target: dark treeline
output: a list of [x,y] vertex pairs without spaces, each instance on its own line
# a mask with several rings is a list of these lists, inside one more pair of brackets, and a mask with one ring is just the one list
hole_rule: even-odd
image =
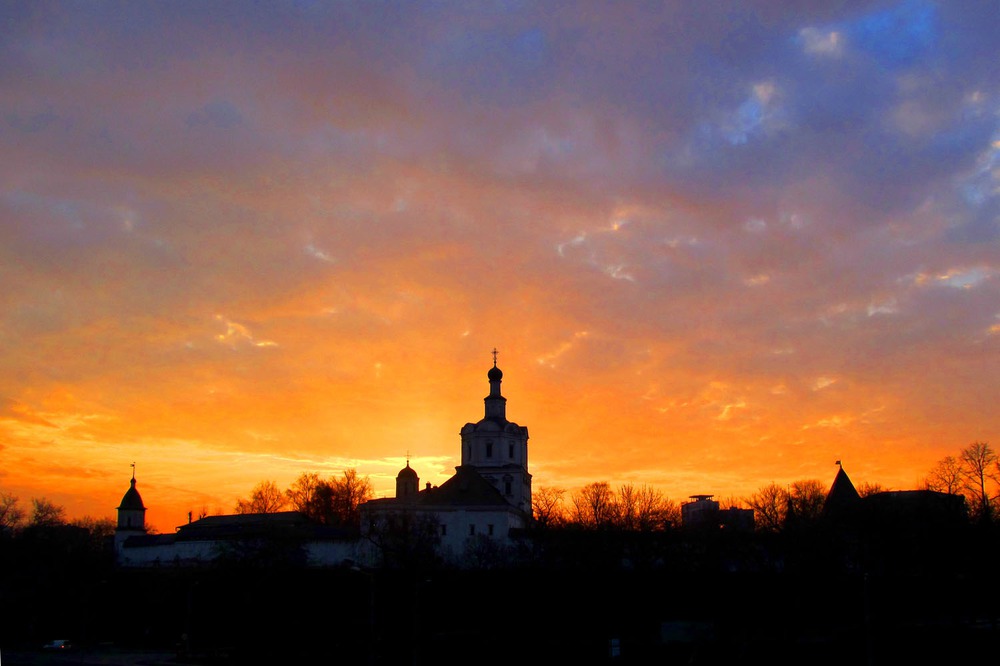
[[[562,488],[543,486],[535,489],[532,496],[533,517],[537,527],[655,531],[677,528],[681,523],[681,505],[650,486],[627,483],[616,487],[607,481],[589,483],[571,494]],[[937,462],[920,483],[918,488],[959,496],[964,499],[970,522],[990,524],[1000,519],[1000,455],[986,442],[977,441]],[[818,521],[821,516],[829,485],[817,479],[803,479],[784,485],[769,482],[747,497],[728,497],[718,500],[722,508],[753,509],[755,530],[766,532],[778,532]],[[894,490],[878,483],[866,481],[857,486],[857,492],[863,498]]]

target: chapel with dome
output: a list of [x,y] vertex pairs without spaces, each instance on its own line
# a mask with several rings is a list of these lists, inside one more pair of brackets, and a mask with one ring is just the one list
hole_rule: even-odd
[[486,374],[490,389],[484,400],[484,417],[477,421],[465,424],[461,429],[461,464],[456,466],[454,475],[439,486],[428,484],[420,490],[418,473],[407,463],[396,476],[396,497],[371,500],[362,506],[362,532],[375,533],[392,517],[404,513],[429,519],[437,525],[442,555],[458,557],[472,538],[487,538],[503,544],[510,538],[511,531],[527,527],[531,517],[531,475],[528,470],[528,429],[506,418],[506,398],[501,393],[502,373],[493,350],[493,365]]

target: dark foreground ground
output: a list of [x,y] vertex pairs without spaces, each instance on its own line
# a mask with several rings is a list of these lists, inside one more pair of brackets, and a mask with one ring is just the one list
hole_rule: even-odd
[[[1000,646],[1000,616],[996,580],[949,576],[851,576],[737,575],[700,577],[650,573],[593,574],[515,571],[460,573],[259,572],[238,573],[165,571],[132,573],[103,580],[89,595],[54,606],[44,624],[41,612],[20,632],[7,634],[0,643],[0,666],[243,666],[251,664],[336,664],[482,666],[546,663],[636,666],[646,664],[816,666],[974,663]],[[41,644],[56,638],[73,639],[74,647],[64,653],[41,649]]]
[[[979,663],[1000,648],[1000,531],[978,533],[954,532],[929,538],[836,539],[803,533],[769,537],[713,535],[703,540],[662,535],[624,537],[605,533],[566,533],[553,540],[538,539],[532,566],[483,568],[461,571],[425,566],[371,571],[349,566],[312,570],[254,558],[202,568],[171,567],[127,570],[63,555],[56,548],[0,548],[0,619],[0,665],[208,666],[368,664],[372,666],[512,666],[535,663],[638,666],[647,664],[813,666]],[[40,647],[53,639],[69,639],[75,647],[59,654]]]
[[119,649],[108,646],[96,648],[82,648],[59,652],[38,649],[34,650],[5,650],[0,647],[0,663],[4,666],[159,666],[176,663],[176,652]]
[[142,650],[108,646],[75,648],[61,653],[41,649],[9,650],[0,648],[0,663],[4,666],[223,666],[251,664],[392,664],[524,664],[547,663],[649,665],[655,664],[718,665],[847,664],[867,666],[914,664],[971,663],[983,654],[994,654],[1000,643],[1000,631],[992,620],[963,626],[920,626],[898,627],[880,634],[854,634],[851,629],[817,627],[815,634],[784,638],[722,637],[711,624],[666,622],[657,641],[637,641],[626,632],[622,638],[614,637],[564,642],[557,637],[546,640],[535,637],[524,640],[509,635],[507,646],[483,635],[425,637],[417,646],[382,640],[372,651],[307,649],[290,646],[284,650],[272,646],[262,651],[231,649],[217,650],[198,655],[184,654],[178,650]]

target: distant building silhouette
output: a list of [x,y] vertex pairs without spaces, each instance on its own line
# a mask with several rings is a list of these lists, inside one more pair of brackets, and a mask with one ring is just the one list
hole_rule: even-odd
[[913,573],[960,567],[961,545],[969,538],[967,509],[964,496],[926,490],[884,491],[861,497],[841,465],[828,493],[816,528],[828,538],[825,554],[844,571],[863,571],[871,573]]
[[682,523],[684,527],[694,528],[712,526],[718,526],[719,503],[713,500],[713,495],[690,495],[691,502],[683,503],[681,507]]
[[943,528],[966,523],[968,515],[964,496],[928,490],[884,491],[861,497],[841,465],[823,505],[822,516],[825,521],[859,527],[896,530],[907,529],[930,529]]
[[692,501],[681,504],[682,525],[686,528],[693,529],[722,529],[746,532],[752,532],[754,528],[754,513],[752,509],[743,509],[735,507],[720,508],[719,502],[712,499],[713,495],[703,495],[690,495]]

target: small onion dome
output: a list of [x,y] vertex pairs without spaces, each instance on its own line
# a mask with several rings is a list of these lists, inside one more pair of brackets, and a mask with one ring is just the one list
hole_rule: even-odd
[[129,490],[124,495],[118,510],[144,510],[145,508],[140,495],[136,488],[136,481],[133,477]]
[[397,476],[397,479],[401,479],[408,478],[417,479],[418,477],[417,473],[410,467],[407,461],[406,467],[401,470],[400,471]]
[[497,381],[502,379],[503,372],[495,365],[488,371],[488,377],[489,381]]

